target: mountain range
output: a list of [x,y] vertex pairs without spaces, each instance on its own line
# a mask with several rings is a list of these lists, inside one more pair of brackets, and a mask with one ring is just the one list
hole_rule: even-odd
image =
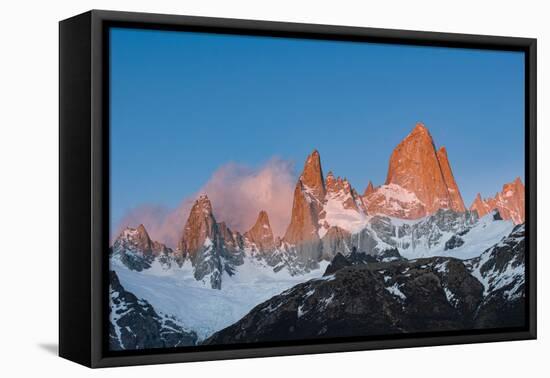
[[[256,223],[244,232],[232,230],[223,221],[216,219],[208,194],[201,194],[194,203],[175,250],[151,239],[143,225],[125,229],[114,242],[109,253],[116,267],[140,274],[147,286],[147,272],[168,276],[176,269],[184,270],[206,288],[224,292],[225,284],[233,282],[235,276],[260,277],[243,267],[285,277],[321,276],[325,266],[336,278],[308,281],[294,298],[284,293],[262,303],[263,308],[285,309],[296,304],[316,300],[315,309],[307,310],[308,315],[290,319],[287,312],[268,311],[275,328],[253,335],[237,322],[239,332],[228,331],[211,337],[207,342],[217,342],[270,340],[280,332],[279,327],[301,324],[311,316],[315,321],[300,329],[327,329],[319,335],[346,334],[342,324],[336,326],[339,317],[369,334],[376,328],[380,332],[412,332],[422,325],[436,329],[449,329],[481,326],[492,314],[484,315],[492,308],[498,312],[507,297],[501,293],[493,302],[489,301],[490,293],[482,271],[488,262],[483,259],[509,238],[519,239],[520,226],[525,220],[525,189],[519,178],[508,184],[494,198],[482,199],[479,194],[469,208],[465,206],[453,173],[445,147],[437,149],[427,128],[422,124],[418,124],[391,153],[387,177],[383,185],[375,186],[370,182],[361,195],[348,180],[330,172],[324,177],[319,151],[315,150],[307,157],[301,174],[296,182],[289,226],[281,237],[274,235],[266,212],[259,208]],[[360,311],[369,311],[374,306],[394,308],[392,317],[402,318],[379,327],[374,325],[390,320],[372,318],[377,314],[366,314],[355,322],[346,318],[341,307],[332,315],[320,316],[341,294],[341,301],[356,302],[344,288],[334,289],[334,285],[348,281],[347,273],[369,287],[364,295],[372,295],[372,290],[386,290],[386,294],[375,301],[367,300]],[[442,308],[446,321],[415,321],[423,301],[415,295],[419,288],[405,289],[411,279],[404,278],[404,270],[417,272],[414,277],[430,285],[434,281],[457,276],[470,288],[452,289],[452,301],[442,283],[429,288],[432,296],[439,298],[440,289],[446,294],[448,308]],[[410,308],[411,316],[399,315],[401,294],[415,299]],[[264,316],[264,310],[247,303],[248,316]],[[381,280],[374,270],[383,267],[394,273]],[[437,264],[453,267],[450,271],[433,273]],[[312,291],[329,293],[327,297],[303,296]],[[288,337],[307,337],[301,333],[291,333]],[[294,314],[306,310],[292,307]],[[521,275],[515,274],[514,280],[521,281]],[[289,301],[279,307],[279,301]]]
[[239,321],[209,337],[203,344],[225,344],[309,339],[314,338],[383,335],[417,332],[511,327],[523,325],[524,300],[523,293],[525,283],[524,276],[520,273],[524,268],[525,229],[523,225],[518,225],[509,236],[474,259],[462,260],[449,257],[436,257],[386,262],[367,261],[353,253],[347,258],[339,254],[333,263],[340,266],[327,270],[322,278],[311,280],[293,287],[258,305]]

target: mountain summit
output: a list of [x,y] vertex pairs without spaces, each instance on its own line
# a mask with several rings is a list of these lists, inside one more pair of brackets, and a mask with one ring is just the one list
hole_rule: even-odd
[[284,241],[294,244],[305,240],[318,239],[317,233],[319,226],[319,214],[322,209],[326,191],[321,165],[320,156],[318,151],[314,150],[307,158],[302,172],[295,187],[293,204],[290,224],[287,229],[284,237]]
[[304,187],[309,191],[312,196],[318,200],[322,200],[325,194],[325,184],[321,164],[320,156],[319,152],[315,149],[307,158],[306,162],[305,162],[303,171],[300,177],[300,181]]
[[366,188],[364,192],[363,196],[366,196],[365,197],[371,194],[375,191],[374,187],[372,183],[373,182],[369,180],[368,186]]
[[503,189],[500,193],[496,193],[494,197],[485,199],[478,193],[474,201],[470,207],[470,211],[476,211],[480,217],[495,209],[498,210],[502,218],[506,220],[511,219],[516,225],[525,222],[525,189],[524,185],[518,176],[514,181],[503,185]]
[[442,174],[448,189],[449,195],[451,202],[451,209],[460,212],[464,212],[466,209],[464,203],[457,185],[452,172],[448,158],[447,152],[446,148],[442,146],[437,152],[437,156],[439,161]]
[[374,214],[378,213],[408,219],[418,218],[434,213],[439,209],[448,209],[460,212],[465,211],[465,207],[457,185],[454,179],[445,147],[443,147],[437,152],[432,137],[428,130],[422,123],[418,123],[409,135],[394,149],[390,158],[388,172],[385,184],[365,196],[364,201],[369,212]]
[[136,228],[126,227],[114,242],[112,248],[112,254],[120,256],[122,262],[131,269],[138,271],[149,268],[152,261],[159,256],[171,254],[172,250],[159,242],[151,240],[147,231],[142,223]]
[[191,210],[183,231],[182,236],[178,245],[178,249],[186,255],[189,255],[192,259],[203,247],[207,238],[211,241],[215,239],[217,229],[216,221],[213,214],[211,203],[207,195],[201,195],[195,202]]
[[243,259],[242,250],[242,237],[237,233],[233,233],[224,222],[217,223],[213,213],[211,202],[206,195],[201,195],[194,203],[182,234],[178,248],[179,262],[189,258],[193,266],[195,279],[206,283],[215,289],[221,289],[223,274],[233,275],[235,266],[242,264]]
[[275,241],[269,220],[267,212],[262,210],[259,214],[257,219],[253,227],[247,232],[244,235],[250,242],[255,244],[260,250],[269,250],[275,248]]

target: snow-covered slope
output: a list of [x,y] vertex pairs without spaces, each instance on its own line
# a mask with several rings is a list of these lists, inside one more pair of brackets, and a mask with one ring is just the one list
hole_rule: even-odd
[[357,206],[349,206],[348,203],[355,204],[355,199],[352,194],[341,191],[342,192],[330,193],[328,194],[324,203],[322,213],[322,217],[319,222],[321,226],[318,231],[318,234],[320,238],[324,237],[330,227],[338,227],[349,232],[354,233],[358,232],[365,227],[368,219],[364,212]]
[[[118,275],[123,286],[139,298],[147,301],[162,315],[174,316],[178,322],[197,333],[200,340],[237,321],[258,304],[299,283],[321,276],[328,264],[328,259],[320,261],[318,269],[290,273],[288,269],[275,270],[263,259],[245,251],[243,264],[235,266],[231,275],[224,271],[221,280],[224,284],[217,290],[213,289],[208,274],[198,281],[191,260],[186,260],[181,266],[174,263],[169,264],[158,258],[151,261],[150,268],[139,271],[130,268],[122,258],[125,254],[114,254],[111,259],[111,267]],[[353,233],[343,234],[342,249],[337,251],[345,255],[354,250],[364,253],[372,254],[373,249],[377,249],[375,254],[393,249],[406,258],[445,256],[467,259],[478,256],[486,249],[498,243],[513,230],[513,222],[500,220],[491,213],[480,219],[451,211],[440,211],[434,215],[414,221],[383,217],[365,217],[351,223]],[[350,220],[342,216],[351,210],[342,208],[331,214],[328,219],[338,218],[340,227],[348,227]]]
[[168,268],[156,260],[151,264],[151,268],[140,272],[130,269],[114,256],[111,260],[111,269],[116,271],[122,285],[136,296],[149,302],[159,314],[167,314],[173,316],[187,328],[196,332],[200,340],[225,327],[239,320],[256,305],[297,284],[322,275],[329,262],[320,263],[320,268],[307,274],[292,276],[285,270],[276,273],[262,261],[254,258],[246,258],[243,264],[235,268],[235,274],[231,276],[225,273],[223,279],[224,285],[218,290],[211,288],[208,280],[197,281],[194,277],[192,264],[188,261],[181,266],[173,264]]
[[512,182],[504,184],[501,192],[496,193],[494,197],[487,198],[483,199],[479,193],[477,195],[469,210],[475,211],[481,216],[482,216],[496,208],[503,218],[513,220],[515,224],[520,224],[525,222],[525,187],[519,176]]
[[372,214],[389,214],[407,219],[414,218],[414,214],[425,214],[425,206],[414,193],[396,184],[381,185],[369,195],[364,197],[363,200],[368,212]]
[[[180,328],[196,333],[199,342],[216,332],[240,320],[257,305],[301,283],[322,276],[330,261],[339,253],[345,256],[355,254],[384,261],[400,261],[404,257],[409,259],[438,256],[453,257],[465,260],[479,256],[487,249],[499,243],[510,234],[514,226],[512,221],[503,221],[496,211],[479,219],[475,213],[439,209],[435,214],[416,220],[406,220],[382,216],[368,216],[354,206],[345,205],[351,197],[337,193],[329,196],[324,206],[323,220],[331,225],[318,244],[311,244],[311,256],[284,242],[267,249],[258,248],[251,232],[244,238],[223,228],[221,224],[213,226],[217,250],[209,236],[205,237],[199,260],[190,258],[179,259],[178,251],[162,248],[148,238],[144,229],[139,234],[130,229],[122,233],[111,253],[111,269],[118,275],[121,285],[140,300],[150,304],[160,319],[169,319]],[[216,269],[208,268],[202,276],[196,273],[206,263],[215,263]],[[221,263],[231,258],[231,270]],[[220,285],[212,285],[213,273]]]
[[197,336],[193,331],[188,329],[173,317],[157,312],[147,301],[137,297],[132,293],[126,290],[120,283],[119,279],[114,271],[109,271],[109,287],[110,291],[109,302],[109,345],[111,350],[160,348],[186,346],[196,345]]
[[330,229],[323,234],[323,257],[330,259],[338,253],[347,254],[354,250],[372,255],[384,253],[389,250],[397,250],[401,256],[409,259],[422,257],[443,256],[453,257],[461,259],[468,259],[479,256],[483,251],[497,243],[509,234],[514,226],[513,222],[500,219],[498,212],[493,212],[479,219],[475,213],[465,212],[461,213],[450,210],[439,210],[434,214],[415,220],[401,219],[378,215],[372,216],[366,216],[354,210],[341,208],[335,205],[327,210],[327,219],[332,221]]
[[510,234],[514,226],[513,222],[499,219],[495,219],[495,213],[488,214],[478,220],[468,218],[459,213],[455,213],[454,219],[441,220],[436,218],[446,215],[444,211],[440,212],[416,222],[392,220],[394,224],[398,225],[397,234],[394,238],[397,247],[402,256],[409,259],[413,258],[437,256],[445,256],[463,259],[468,259],[479,256],[484,251]]
[[502,291],[501,295],[510,300],[516,299],[523,295],[523,287],[525,283],[525,225],[519,225],[514,228],[512,233],[507,237],[490,248],[477,258],[473,259],[469,262],[473,275],[484,285],[484,291],[486,296]]

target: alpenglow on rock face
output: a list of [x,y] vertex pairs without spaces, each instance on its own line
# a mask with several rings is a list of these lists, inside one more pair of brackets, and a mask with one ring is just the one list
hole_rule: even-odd
[[395,148],[391,156],[385,185],[367,193],[364,199],[368,212],[372,214],[384,214],[405,219],[416,219],[433,213],[439,209],[448,209],[460,212],[465,211],[465,207],[457,185],[454,179],[445,148],[436,151],[433,140],[427,128],[419,122],[411,133]]
[[457,184],[454,179],[446,148],[436,150],[431,136],[425,125],[417,124],[410,134],[396,147],[391,156],[386,184],[376,187],[370,181],[362,196],[355,190],[349,181],[330,172],[324,177],[320,154],[316,149],[308,156],[296,184],[290,220],[285,234],[281,239],[273,234],[267,213],[260,210],[255,224],[242,234],[229,228],[227,224],[216,219],[212,204],[206,194],[199,196],[192,207],[175,251],[159,243],[151,241],[143,226],[125,231],[113,246],[113,252],[131,269],[139,271],[150,268],[156,258],[166,270],[174,263],[182,267],[185,262],[192,263],[194,278],[220,290],[224,274],[232,276],[249,256],[278,272],[285,269],[292,275],[299,275],[317,269],[322,261],[330,261],[337,253],[348,254],[354,250],[374,256],[396,251],[406,258],[446,255],[475,256],[478,245],[485,248],[510,231],[512,225],[492,217],[485,219],[491,210],[498,210],[497,215],[505,220],[512,219],[517,223],[524,220],[524,187],[519,179],[505,186],[495,199],[483,200],[479,197],[472,207],[472,213],[466,210]]
[[214,217],[211,203],[207,195],[201,195],[195,202],[191,210],[187,221],[184,227],[181,239],[178,245],[178,250],[179,250],[193,258],[204,246],[206,239],[214,240],[216,232],[216,221]]
[[502,218],[507,220],[510,219],[516,224],[520,224],[525,222],[525,188],[520,178],[518,177],[513,182],[504,184],[502,191],[491,198],[483,199],[479,193],[470,207],[470,211],[476,211],[480,217],[495,209],[498,210]]
[[437,152],[438,160],[440,164],[441,171],[448,189],[449,195],[451,201],[451,205],[450,209],[456,211],[460,212],[464,212],[466,209],[457,184],[454,178],[448,158],[447,152],[446,148],[442,146]]
[[525,272],[525,226],[513,224],[525,221],[524,184],[517,178],[493,198],[484,200],[479,196],[469,210],[465,209],[445,148],[436,149],[427,129],[420,123],[396,148],[391,156],[386,183],[379,187],[370,182],[361,195],[347,179],[330,172],[324,177],[320,153],[316,149],[308,156],[296,184],[292,207],[284,209],[291,214],[285,236],[274,235],[268,213],[260,208],[254,210],[258,216],[248,230],[231,230],[231,219],[222,219],[214,211],[224,203],[211,203],[206,193],[197,197],[180,232],[176,250],[150,239],[144,226],[124,229],[111,248],[111,304],[110,345],[113,350],[173,346],[365,335],[520,326],[524,324]]
[[172,250],[161,243],[151,240],[143,224],[141,224],[136,228],[126,227],[115,241],[111,249],[111,253],[118,256],[123,264],[132,270],[141,271],[150,268],[152,261],[157,257],[162,260],[168,255],[172,255]]
[[525,232],[524,224],[515,227],[511,234],[473,259],[461,260],[449,257],[433,257],[409,260],[397,259],[386,261],[355,252],[346,257],[338,253],[322,278],[310,280],[297,285],[258,305],[237,323],[219,331],[206,340],[203,344],[217,344],[259,342],[362,335],[383,335],[416,332],[461,330],[497,327],[519,327],[525,325],[524,303],[525,299],[525,258],[524,254]]
[[268,213],[262,210],[259,214],[255,224],[249,231],[244,234],[244,237],[254,244],[258,249],[262,251],[273,250],[275,246],[275,241],[274,237],[269,220]]
[[[342,228],[346,231],[354,231],[364,219],[366,212],[360,196],[346,178],[336,177],[330,171],[325,180],[323,176],[320,155],[316,149],[306,160],[303,171],[296,185],[290,223],[282,241],[292,245],[297,245],[307,243],[317,243],[324,237],[329,229],[334,226]],[[352,222],[354,230],[350,229]]]
[[319,213],[321,212],[326,192],[319,152],[315,149],[308,157],[305,163],[303,171],[295,187],[292,211],[290,223],[285,233],[284,240],[290,244],[294,244],[305,241],[318,239],[317,233],[319,226]]
[[326,178],[326,187],[327,197],[332,197],[340,199],[344,209],[348,210],[352,210],[359,211],[359,204],[362,204],[362,202],[358,200],[358,193],[352,188],[350,182],[345,178],[343,179],[340,177],[335,178],[331,171]]
[[366,197],[373,193],[374,193],[375,189],[373,185],[372,181],[369,180],[369,182],[364,192],[363,196]]
[[196,201],[190,212],[177,252],[184,258],[189,258],[194,268],[194,275],[197,280],[207,282],[215,289],[221,289],[223,272],[233,276],[235,266],[241,265],[243,261],[242,244],[242,236],[230,230],[224,222],[217,223],[213,213],[211,202],[206,195],[201,195]]

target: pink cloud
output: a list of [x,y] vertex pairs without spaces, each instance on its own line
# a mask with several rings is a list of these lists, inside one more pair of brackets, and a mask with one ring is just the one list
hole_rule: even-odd
[[152,239],[165,243],[172,247],[176,246],[194,201],[199,194],[206,193],[212,202],[214,214],[218,222],[225,221],[233,231],[245,232],[252,226],[261,210],[267,211],[274,234],[279,236],[283,235],[290,220],[295,180],[292,163],[278,158],[273,158],[257,170],[240,164],[232,163],[225,164],[216,170],[204,186],[194,195],[183,199],[179,207],[171,210],[152,205],[144,205],[129,211],[123,218],[116,230],[117,236],[124,227],[134,227],[142,223],[148,231]]

